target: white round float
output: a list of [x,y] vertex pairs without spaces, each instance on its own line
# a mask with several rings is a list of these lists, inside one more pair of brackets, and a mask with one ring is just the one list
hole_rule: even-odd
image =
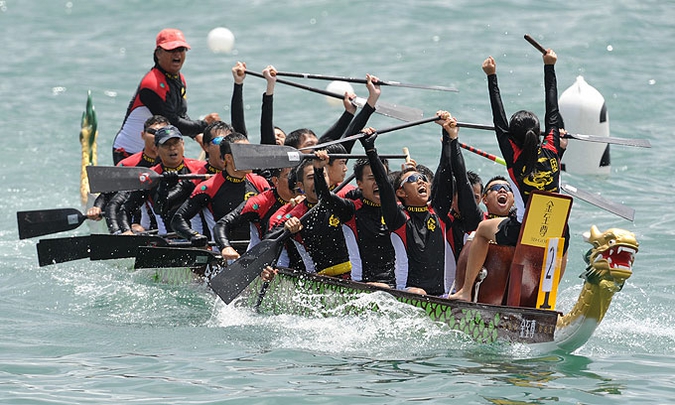
[[[565,123],[565,128],[569,133],[605,136],[610,137],[609,118],[604,98],[600,92],[586,82],[582,76],[578,76],[574,84],[564,91],[559,99],[559,109]],[[570,139],[565,153],[562,160],[563,169],[569,173],[577,174],[610,175],[610,153],[609,144],[582,141]]]
[[235,37],[233,33],[228,29],[224,27],[218,27],[211,30],[208,35],[207,39],[208,45],[210,49],[213,53],[230,53],[234,47],[235,41]]
[[[354,93],[354,90],[350,83],[343,81],[332,81],[327,85],[326,90],[330,92],[342,95],[346,92],[349,93]],[[343,101],[334,97],[326,96],[326,100],[329,105],[336,107],[343,106]]]

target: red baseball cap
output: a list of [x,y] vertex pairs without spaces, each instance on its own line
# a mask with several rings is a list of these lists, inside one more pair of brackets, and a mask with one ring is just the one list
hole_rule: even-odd
[[159,32],[156,38],[156,46],[161,48],[165,50],[172,50],[181,47],[185,47],[191,49],[189,45],[186,41],[184,35],[181,30],[170,28],[166,28]]

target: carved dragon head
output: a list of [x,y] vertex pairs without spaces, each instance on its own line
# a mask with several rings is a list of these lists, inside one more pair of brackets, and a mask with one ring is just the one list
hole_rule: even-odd
[[632,274],[632,266],[635,255],[638,251],[639,244],[633,233],[622,229],[615,228],[611,228],[604,232],[600,232],[594,224],[588,232],[584,233],[584,240],[593,245],[587,254],[585,259],[587,264],[589,265],[586,271],[582,276],[588,281],[594,283],[598,283],[602,280],[613,282],[620,289],[624,283]]

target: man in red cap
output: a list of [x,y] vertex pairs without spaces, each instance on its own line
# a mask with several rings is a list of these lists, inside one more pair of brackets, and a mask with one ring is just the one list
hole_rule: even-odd
[[129,105],[124,121],[113,142],[113,160],[115,164],[124,158],[142,150],[145,144],[139,135],[142,131],[144,122],[153,115],[162,115],[169,119],[170,123],[178,128],[182,134],[194,138],[201,133],[208,124],[220,119],[217,113],[208,114],[203,120],[192,120],[187,114],[186,87],[185,78],[180,72],[190,47],[181,31],[177,29],[167,28],[159,32],[156,38],[156,47],[154,53],[154,66],[143,78],[136,92]]

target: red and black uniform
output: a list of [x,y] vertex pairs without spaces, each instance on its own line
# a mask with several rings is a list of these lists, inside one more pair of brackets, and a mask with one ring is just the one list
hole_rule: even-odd
[[[334,212],[321,202],[306,218],[302,219],[303,229],[294,236],[298,250],[305,261],[305,267],[308,272],[314,272],[331,276],[338,276],[344,278],[349,278],[351,267],[349,255],[341,225],[349,220],[350,216],[340,212]],[[281,227],[288,218],[293,217],[300,218],[316,205],[304,200],[280,219],[274,218],[270,225],[274,227]],[[323,182],[326,187],[322,168],[315,168],[315,188],[319,182]]]
[[214,237],[216,242],[220,249],[231,246],[230,241],[230,236],[233,232],[233,230],[241,227],[245,224],[250,224],[255,227],[255,233],[251,227],[250,241],[249,246],[251,247],[258,243],[264,236],[267,232],[270,218],[279,208],[288,203],[280,197],[276,189],[270,189],[250,198],[243,202],[235,209],[218,220],[214,228]]
[[446,165],[450,165],[451,173],[455,180],[454,187],[458,204],[459,213],[455,211],[451,208],[446,221],[447,229],[446,237],[454,254],[456,260],[459,256],[464,245],[466,235],[475,230],[480,222],[483,218],[483,213],[476,201],[474,195],[473,186],[468,178],[464,161],[459,144],[459,140],[455,140],[443,141],[442,155],[446,157],[441,159],[441,166]]
[[[407,274],[397,274],[397,289],[415,287],[424,289],[428,295],[442,295],[446,293],[446,275],[452,273],[450,277],[454,279],[455,262],[454,257],[446,240],[446,222],[452,199],[452,175],[450,165],[440,164],[434,179],[431,204],[419,207],[412,206],[406,207],[399,205],[393,185],[388,181],[387,173],[374,148],[367,151],[371,168],[379,188],[384,220],[388,227],[397,238],[392,240],[394,247],[399,249],[396,256],[405,256],[407,260]],[[445,142],[448,136],[443,136]]]
[[[119,232],[119,224],[113,213],[118,213],[121,205],[126,201],[130,192],[124,191],[119,192],[103,193],[99,194],[94,202],[93,206],[98,207],[105,212],[106,221],[109,232],[114,234]],[[138,167],[153,167],[156,163],[156,159],[146,155],[144,151],[141,151],[124,159],[117,163],[117,166]],[[146,229],[156,229],[157,225],[153,215],[145,208],[148,221],[145,223],[145,216],[142,222],[140,212],[135,213],[133,218],[128,219],[134,223],[140,223]]]
[[143,149],[143,142],[140,136],[145,121],[153,115],[161,115],[167,118],[171,124],[177,127],[183,135],[193,137],[202,132],[208,124],[202,120],[191,120],[187,114],[186,82],[182,74],[173,75],[166,72],[157,64],[143,77],[134,96],[130,102],[124,121],[114,140],[113,147],[118,162],[122,156],[133,154]]
[[[517,218],[505,221],[500,224],[500,229],[497,234],[497,242],[501,244],[516,245],[523,218],[526,204],[532,191],[537,190],[558,193],[560,189],[560,160],[564,151],[560,146],[560,130],[563,121],[558,108],[557,83],[554,65],[544,65],[544,77],[546,108],[545,123],[545,135],[538,149],[536,162],[534,168],[526,167],[527,157],[523,156],[522,150],[517,144],[522,144],[522,140],[513,138],[516,135],[509,133],[509,125],[501,98],[496,74],[488,75],[488,86],[495,130],[501,152],[506,162],[511,184],[519,191],[514,194]],[[566,227],[565,234],[565,251],[569,245],[569,231]]]
[[510,180],[515,185],[519,192],[514,194],[518,211],[518,220],[521,221],[524,214],[525,205],[529,198],[530,193],[534,190],[553,192],[559,192],[560,180],[560,156],[562,152],[560,145],[560,126],[562,122],[558,107],[557,86],[554,65],[544,65],[545,98],[546,98],[545,136],[539,147],[536,166],[532,168],[525,166],[526,160],[517,144],[522,144],[522,140],[514,140],[514,135],[509,132],[509,123],[504,110],[498,85],[496,73],[488,76],[488,87],[493,115],[494,127],[501,152],[506,162]]
[[[225,172],[221,172],[213,177],[199,184],[188,198],[177,211],[172,220],[172,226],[174,231],[184,238],[189,239],[200,232],[190,228],[190,221],[205,208],[207,228],[203,232],[208,236],[216,221],[223,217],[236,208],[245,200],[260,193],[269,187],[267,181],[260,176],[253,174],[248,174],[241,179],[230,176]],[[230,237],[236,240],[249,240],[249,228],[243,225],[233,230]]]
[[[162,179],[156,186],[148,190],[139,190],[130,192],[116,216],[120,232],[125,232],[131,229],[129,221],[131,214],[141,207],[145,202],[149,202],[155,216],[160,234],[171,232],[171,219],[177,210],[188,197],[199,180],[170,180]],[[162,163],[149,168],[160,174],[171,172],[178,174],[186,174],[197,173],[204,163],[200,161],[186,158],[178,168],[165,168]]]
[[347,199],[328,191],[325,182],[322,177],[316,177],[315,182],[315,187],[320,200],[325,204],[328,210],[341,217],[350,219],[345,221],[343,229],[352,267],[351,272],[352,279],[365,282],[378,282],[387,284],[392,288],[396,287],[395,269],[396,265],[396,253],[392,244],[390,233],[383,219],[381,206],[361,196],[358,200]]
[[[296,270],[305,270],[305,263],[302,257],[298,251],[296,245],[292,240],[289,240],[284,243],[284,248],[276,264],[281,267],[287,267]],[[295,208],[291,203],[287,203],[279,208],[270,216],[267,230],[267,234],[271,233],[285,222],[290,216],[287,214]]]

